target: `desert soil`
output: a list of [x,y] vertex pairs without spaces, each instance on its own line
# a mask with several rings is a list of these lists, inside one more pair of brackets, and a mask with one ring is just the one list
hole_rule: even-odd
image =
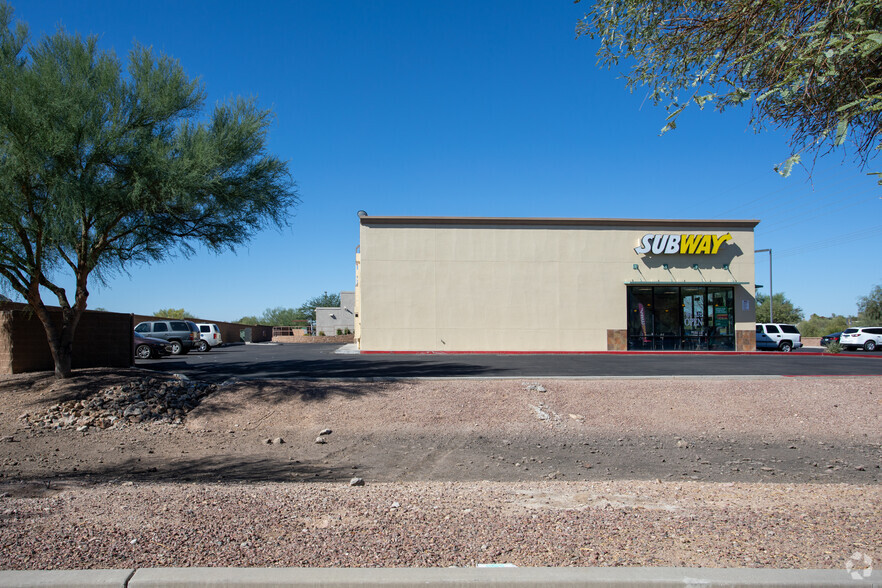
[[[856,550],[882,561],[882,377],[853,378],[534,380],[429,380],[400,382],[248,381],[221,386],[200,398],[179,424],[158,421],[118,422],[109,428],[44,427],[40,420],[54,404],[94,398],[100,390],[151,377],[156,385],[170,377],[135,369],[118,372],[88,369],[61,383],[44,373],[0,378],[0,569],[33,569],[174,566],[462,566],[480,563],[511,563],[524,566],[601,565],[840,568]],[[365,486],[349,486],[352,477],[363,478]]]

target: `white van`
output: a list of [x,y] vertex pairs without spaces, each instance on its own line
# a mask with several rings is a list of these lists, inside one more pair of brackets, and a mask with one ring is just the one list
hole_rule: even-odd
[[198,325],[201,337],[201,341],[197,344],[196,349],[199,351],[206,352],[223,343],[220,330],[217,324],[200,323]]

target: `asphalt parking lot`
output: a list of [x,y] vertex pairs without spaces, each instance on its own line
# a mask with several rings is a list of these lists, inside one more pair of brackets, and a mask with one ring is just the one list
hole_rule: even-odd
[[649,377],[698,376],[882,376],[882,353],[846,353],[835,355],[800,353],[759,352],[751,354],[667,354],[663,353],[595,354],[337,354],[338,344],[240,344],[217,348],[205,353],[197,352],[155,360],[136,360],[137,366],[167,372],[182,373],[193,379],[221,382],[230,378],[389,378],[442,377],[461,378],[500,377]]

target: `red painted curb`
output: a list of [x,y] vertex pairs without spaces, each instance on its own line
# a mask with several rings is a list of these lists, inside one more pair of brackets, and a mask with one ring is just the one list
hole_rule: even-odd
[[875,377],[880,377],[879,375],[871,374],[817,374],[813,375],[809,374],[782,374],[781,377],[792,378],[821,378],[825,377],[836,378],[852,378]]
[[773,351],[426,351],[360,350],[359,354],[370,355],[376,354],[401,355],[639,355],[742,355],[747,356],[754,355],[785,356],[794,355],[802,356],[853,357],[871,359],[882,359],[882,354],[877,356],[863,355],[832,354],[824,352],[797,352],[793,354],[778,353]]

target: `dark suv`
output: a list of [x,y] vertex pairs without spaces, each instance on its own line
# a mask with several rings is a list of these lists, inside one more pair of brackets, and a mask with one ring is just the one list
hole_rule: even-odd
[[196,324],[190,321],[174,320],[159,320],[139,323],[134,330],[143,335],[169,341],[172,355],[182,355],[187,353],[197,345],[201,338],[200,330]]

